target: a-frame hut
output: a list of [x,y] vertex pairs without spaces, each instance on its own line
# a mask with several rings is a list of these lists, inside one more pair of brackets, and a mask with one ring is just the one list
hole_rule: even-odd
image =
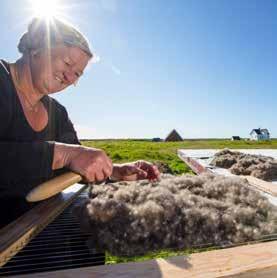
[[183,141],[183,139],[174,128],[165,139],[164,141],[168,141],[166,142],[172,141],[170,142],[179,141]]

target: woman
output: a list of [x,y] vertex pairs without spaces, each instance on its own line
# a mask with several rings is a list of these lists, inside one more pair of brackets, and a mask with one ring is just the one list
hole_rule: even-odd
[[110,178],[118,180],[156,179],[159,175],[158,169],[150,163],[142,161],[119,165],[113,165],[110,159],[103,150],[81,146],[73,126],[64,107],[48,95],[60,91],[77,82],[93,55],[84,36],[75,28],[57,19],[47,21],[40,19],[33,19],[28,27],[28,31],[21,37],[18,47],[23,56],[14,63],[8,63],[2,60],[0,64],[0,158],[0,196],[1,226],[5,225],[26,210],[29,206],[24,199],[27,193],[36,185],[55,176],[63,169],[69,169],[80,174],[85,182],[98,182]]

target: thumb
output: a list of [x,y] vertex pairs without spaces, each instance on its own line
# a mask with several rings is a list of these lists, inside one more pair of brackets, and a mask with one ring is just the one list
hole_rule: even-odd
[[128,175],[127,175],[122,178],[127,181],[133,181],[141,179],[145,179],[147,176],[147,172],[146,172],[143,170],[139,168],[135,167],[130,167],[128,170]]
[[141,169],[136,167],[135,169],[136,169],[137,178],[139,179],[143,179],[147,177],[148,173],[147,175],[147,172]]

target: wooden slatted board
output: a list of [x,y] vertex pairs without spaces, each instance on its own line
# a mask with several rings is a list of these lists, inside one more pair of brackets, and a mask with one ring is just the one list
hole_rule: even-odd
[[187,256],[180,256],[163,259],[149,260],[144,262],[124,263],[113,265],[108,265],[76,269],[25,275],[17,277],[34,278],[72,278],[103,277],[107,278],[112,277],[124,278],[129,277],[142,277],[153,278],[160,277],[177,278],[181,277],[186,278],[199,277],[203,278],[220,277],[241,277],[245,278],[252,277],[266,277],[277,278],[277,240],[272,242],[262,243],[225,249],[210,251],[194,254]]
[[80,192],[81,192],[87,187],[84,185],[76,184],[67,189],[62,193],[51,198],[41,202],[32,209],[23,215],[21,217],[0,230],[0,267],[4,265],[7,261],[20,251],[23,247],[27,245],[29,241],[39,233],[44,228],[76,198]]

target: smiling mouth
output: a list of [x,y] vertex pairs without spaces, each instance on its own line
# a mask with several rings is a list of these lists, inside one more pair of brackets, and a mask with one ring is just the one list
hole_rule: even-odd
[[61,83],[62,86],[64,83],[65,83],[63,79],[62,79],[57,76],[55,76],[55,79]]

